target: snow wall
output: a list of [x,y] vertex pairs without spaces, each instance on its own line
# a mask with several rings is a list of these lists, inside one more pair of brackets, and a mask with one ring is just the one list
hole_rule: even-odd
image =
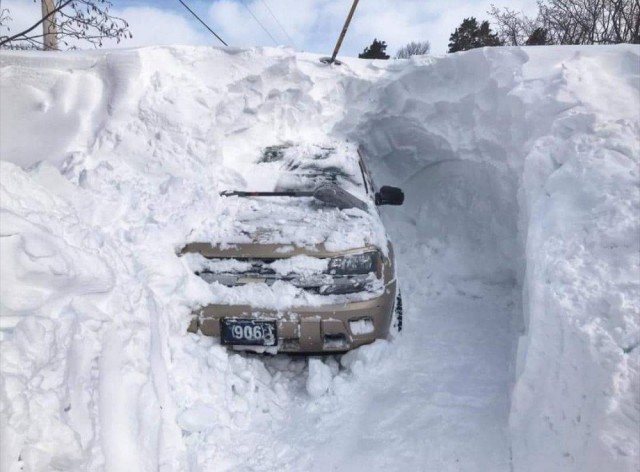
[[475,51],[410,66],[384,84],[376,81],[371,90],[354,94],[347,102],[347,123],[354,127],[349,133],[366,144],[376,159],[377,172],[409,190],[408,216],[415,222],[419,238],[463,238],[469,249],[464,260],[451,260],[452,268],[471,263],[477,274],[499,282],[515,276],[523,292],[523,327],[518,346],[510,420],[514,470],[631,470],[638,465],[640,386],[638,377],[640,306],[639,162],[640,66],[637,48],[503,48]]
[[[208,298],[174,253],[195,228],[215,239],[234,220],[215,191],[239,184],[243,157],[270,143],[333,137],[353,139],[365,144],[377,182],[403,186],[408,201],[392,230],[428,243],[442,251],[450,280],[475,274],[488,285],[512,285],[522,295],[522,309],[514,319],[513,383],[509,424],[513,467],[517,471],[635,470],[638,466],[640,267],[639,209],[640,47],[589,47],[492,48],[438,57],[386,62],[349,60],[340,68],[321,66],[316,57],[277,49],[148,48],[136,50],[58,54],[2,52],[0,101],[2,300],[0,470],[199,470],[200,460],[189,453],[194,447],[211,448],[201,437],[184,435],[211,419],[210,441],[234,443],[228,425],[245,421],[249,412],[287,403],[281,382],[294,381],[298,362],[283,370],[280,382],[260,394],[255,386],[274,381],[260,360],[229,355],[224,349],[183,334],[193,304]],[[347,358],[348,367],[376,356],[376,348]],[[229,395],[230,388],[245,392],[244,400]]]

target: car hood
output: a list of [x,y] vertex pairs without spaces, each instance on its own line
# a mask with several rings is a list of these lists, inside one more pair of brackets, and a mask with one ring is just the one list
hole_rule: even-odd
[[386,253],[386,235],[375,207],[370,203],[366,211],[355,208],[341,210],[325,205],[309,197],[223,197],[225,210],[217,222],[217,226],[199,234],[194,232],[183,252],[199,252],[209,257],[287,257],[299,254],[307,254],[321,256],[328,256],[374,246]]

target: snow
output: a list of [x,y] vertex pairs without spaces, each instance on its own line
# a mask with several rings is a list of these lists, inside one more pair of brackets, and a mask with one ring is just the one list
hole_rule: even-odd
[[[640,58],[639,46],[598,47],[489,48],[440,57],[419,57],[404,61],[345,60],[340,68],[322,65],[316,56],[279,49],[228,49],[171,47],[55,54],[3,51],[0,55],[0,281],[0,470],[244,470],[635,471],[640,462]],[[201,304],[239,300],[194,275],[192,266],[206,262],[176,257],[183,244],[201,239],[227,242],[240,233],[252,205],[217,195],[222,189],[273,188],[275,173],[257,173],[255,159],[266,145],[323,142],[363,143],[376,184],[400,185],[406,193],[405,207],[381,209],[394,246],[405,311],[403,334],[342,355],[317,358],[257,355],[226,350],[214,339],[186,333],[192,308]],[[336,233],[330,219],[354,217],[328,211],[319,232],[305,231],[303,207],[284,212],[285,232],[268,236],[285,244],[292,236],[339,249],[384,240],[381,231]],[[242,295],[273,307],[288,307],[297,293],[287,286],[251,284]],[[279,270],[320,270],[309,257],[284,263]]]
[[355,321],[351,321],[349,324],[351,332],[355,335],[367,334],[374,332],[374,327],[373,322],[369,319],[362,319]]
[[328,259],[321,259],[304,255],[299,255],[288,258],[276,260],[269,265],[277,274],[286,275],[293,273],[297,273],[303,275],[312,275],[324,272],[328,269]]
[[306,383],[306,389],[309,395],[313,398],[318,398],[324,395],[329,389],[331,385],[332,379],[331,369],[327,364],[323,363],[321,359],[310,358],[308,364],[308,375]]

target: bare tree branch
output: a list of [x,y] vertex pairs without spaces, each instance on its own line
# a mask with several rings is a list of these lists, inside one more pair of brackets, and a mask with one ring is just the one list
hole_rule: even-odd
[[523,45],[527,40],[536,28],[535,21],[529,18],[521,12],[518,12],[507,7],[500,9],[496,7],[492,4],[490,9],[487,13],[493,18],[496,28],[498,36],[504,44],[514,46]]
[[492,5],[488,13],[496,24],[499,36],[506,44],[517,45],[530,42],[534,30],[538,34],[543,31],[552,44],[592,44],[639,43],[640,19],[640,0],[538,0],[538,15],[533,21],[524,15],[507,8],[497,8]]
[[0,42],[0,47],[21,37],[21,36],[25,36],[33,30],[42,24],[43,22],[52,17],[62,8],[72,3],[74,0],[66,0],[65,3],[50,12],[45,16],[44,16],[38,21],[30,27],[25,30],[5,39]]
[[[16,48],[20,42],[32,45],[36,44],[35,38],[45,36],[29,34],[35,29],[39,27],[47,20],[50,24],[48,34],[54,35],[60,41],[68,47],[67,38],[90,43],[95,47],[101,46],[104,39],[114,39],[118,42],[124,38],[131,38],[132,36],[128,28],[128,24],[124,19],[113,16],[109,13],[109,8],[113,5],[107,0],[56,0],[53,8],[47,15],[25,30],[11,36],[0,37],[0,47]],[[75,44],[69,47],[75,48]]]
[[397,59],[405,59],[415,55],[421,55],[428,54],[430,50],[430,44],[427,40],[422,42],[411,42],[406,45],[398,50],[395,57]]

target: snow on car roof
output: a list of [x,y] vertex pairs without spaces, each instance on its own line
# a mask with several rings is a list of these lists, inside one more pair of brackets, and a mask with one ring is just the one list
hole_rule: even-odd
[[260,176],[259,183],[252,179],[247,184],[247,190],[274,191],[308,191],[313,190],[323,183],[334,183],[361,199],[366,198],[366,193],[356,145],[352,143],[342,142],[327,142],[323,143],[288,143],[266,146],[254,162],[250,169],[251,174]]

